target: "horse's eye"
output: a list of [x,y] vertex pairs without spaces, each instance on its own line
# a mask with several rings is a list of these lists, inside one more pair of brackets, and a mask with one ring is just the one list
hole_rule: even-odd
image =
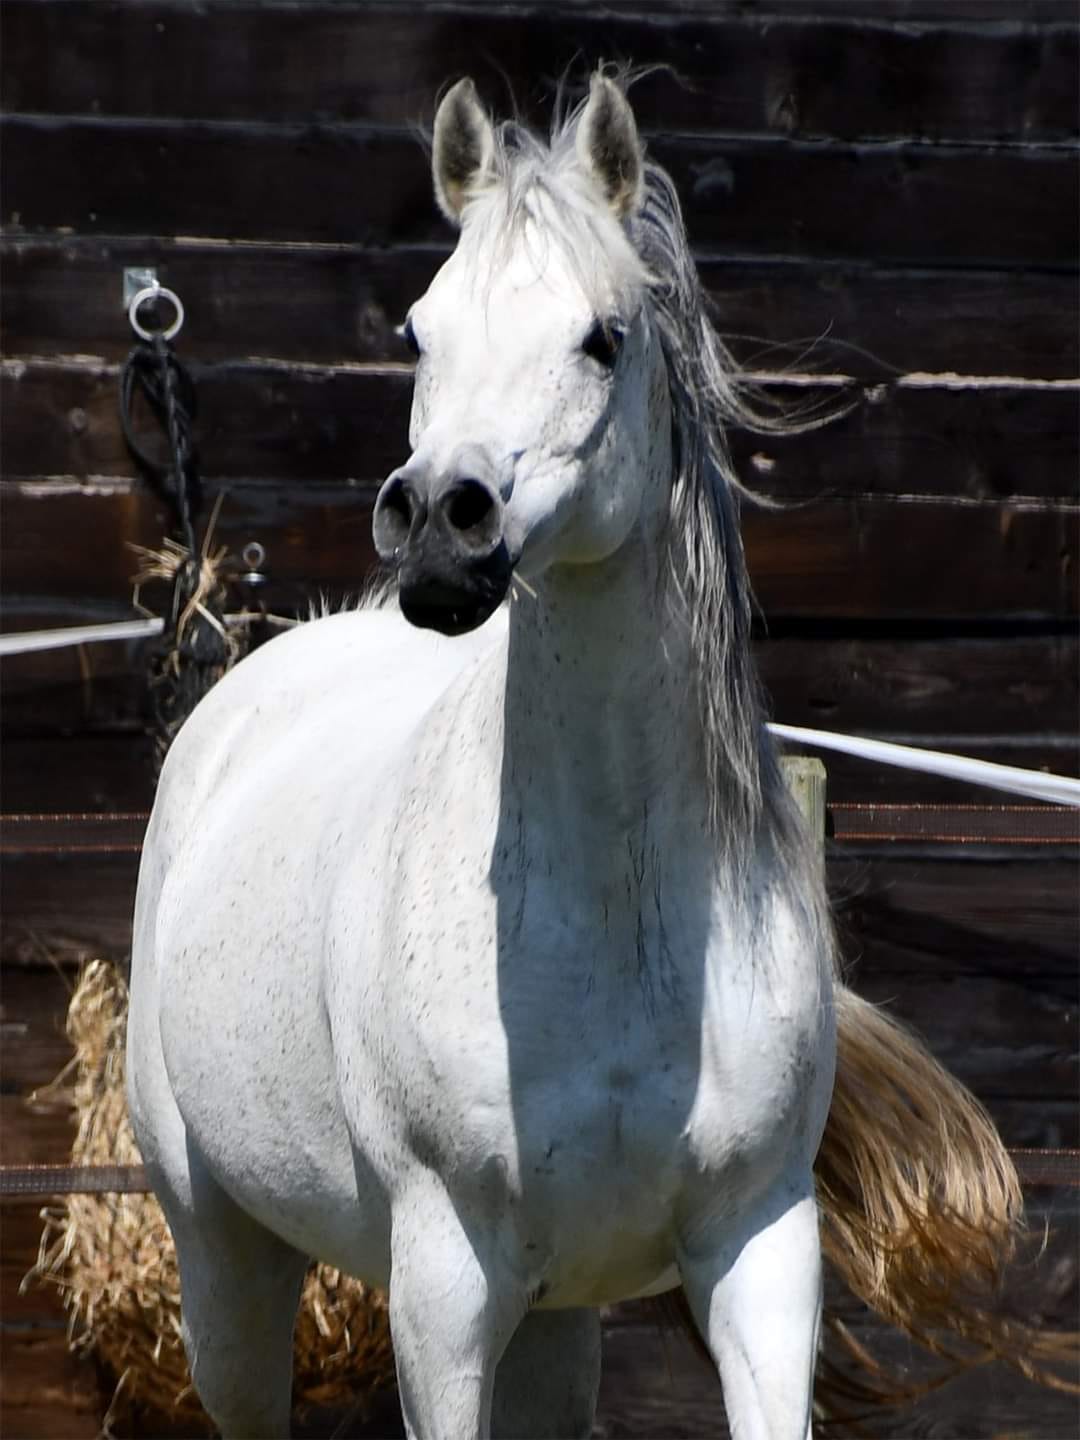
[[582,351],[607,369],[614,368],[625,333],[624,329],[617,320],[609,318],[596,320],[582,343]]
[[398,329],[397,333],[403,339],[415,358],[420,359],[421,349],[416,336],[411,316],[410,315]]

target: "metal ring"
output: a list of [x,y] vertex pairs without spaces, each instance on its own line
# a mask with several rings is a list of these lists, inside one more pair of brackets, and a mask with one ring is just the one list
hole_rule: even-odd
[[[145,340],[151,341],[159,332],[166,341],[171,341],[181,330],[185,317],[184,307],[177,294],[169,288],[158,285],[153,285],[137,291],[130,302],[128,309],[129,322],[136,335]],[[171,303],[175,311],[175,317],[173,323],[163,331],[157,332],[149,331],[138,322],[137,313],[142,304],[149,299],[163,299]]]

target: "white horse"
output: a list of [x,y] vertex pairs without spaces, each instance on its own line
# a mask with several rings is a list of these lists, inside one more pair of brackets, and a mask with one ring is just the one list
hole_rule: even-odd
[[632,113],[619,87],[598,74],[585,106],[545,144],[511,125],[494,129],[467,80],[453,87],[437,111],[433,157],[436,197],[461,239],[404,326],[418,359],[408,462],[381,487],[373,520],[378,551],[397,571],[400,608],[382,601],[297,628],[247,659],[202,702],[169,753],[145,845],[136,912],[128,1059],[130,1106],[138,1140],[179,1249],[185,1340],[200,1397],[227,1437],[288,1434],[292,1316],[309,1256],[388,1289],[402,1403],[410,1436],[587,1436],[594,1416],[600,1349],[597,1306],[682,1286],[721,1376],[731,1425],[739,1440],[807,1440],[821,1305],[821,1249],[813,1170],[833,1091],[837,1017],[852,1003],[837,983],[819,867],[784,788],[763,726],[749,655],[749,594],[720,422],[745,415],[727,357],[708,324],[671,181],[644,161]]

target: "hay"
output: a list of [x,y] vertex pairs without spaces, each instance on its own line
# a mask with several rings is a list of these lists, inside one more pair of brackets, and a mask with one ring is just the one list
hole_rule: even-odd
[[[192,1388],[180,1335],[180,1295],[175,1249],[161,1210],[154,1195],[69,1195],[61,1205],[42,1211],[45,1224],[35,1275],[59,1286],[70,1314],[69,1335],[73,1350],[96,1354],[118,1383],[107,1421],[136,1407],[166,1415],[172,1423],[213,1429]],[[299,1408],[363,1406],[394,1381],[394,1367],[385,1297],[335,1269],[320,1264],[308,1272],[294,1333],[294,1402]],[[69,1096],[79,1124],[71,1155],[75,1164],[141,1164],[126,1109],[123,1068],[128,989],[113,964],[95,959],[84,968],[68,1008],[67,1031],[76,1055],[49,1089]]]

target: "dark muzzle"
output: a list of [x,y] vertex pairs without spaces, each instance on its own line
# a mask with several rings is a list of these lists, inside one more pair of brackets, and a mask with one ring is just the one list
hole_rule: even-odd
[[507,593],[512,567],[503,536],[503,506],[496,489],[487,480],[455,470],[451,475],[436,475],[410,463],[387,478],[376,500],[373,521],[374,544],[381,560],[397,571],[401,612],[415,625],[455,636],[475,628],[491,615]]

